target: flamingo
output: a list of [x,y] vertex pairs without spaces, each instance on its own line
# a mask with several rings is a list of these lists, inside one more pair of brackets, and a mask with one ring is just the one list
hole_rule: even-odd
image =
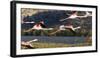
[[85,18],[89,16],[92,16],[92,14],[91,14],[87,11],[85,15],[83,16],[79,16],[78,17],[77,12],[75,12],[67,18],[59,20],[62,21],[69,19],[81,18]]
[[61,25],[58,30],[50,34],[51,35],[56,33],[62,30],[64,30],[68,29],[75,34],[76,34],[75,30],[78,29],[82,28],[79,26],[74,28],[72,25],[64,26],[66,25]]
[[38,41],[38,39],[33,39],[35,40],[26,41],[28,42],[23,41],[22,40],[21,45],[29,48],[33,48],[33,45],[30,43]]
[[46,28],[46,26],[45,26],[43,21],[39,21],[41,22],[37,23],[31,28],[23,32],[28,32],[34,30],[40,30],[44,28]]

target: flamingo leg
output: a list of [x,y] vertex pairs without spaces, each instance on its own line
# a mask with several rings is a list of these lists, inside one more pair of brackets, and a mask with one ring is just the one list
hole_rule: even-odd
[[52,35],[62,30],[59,29],[54,32],[50,33],[50,35]]

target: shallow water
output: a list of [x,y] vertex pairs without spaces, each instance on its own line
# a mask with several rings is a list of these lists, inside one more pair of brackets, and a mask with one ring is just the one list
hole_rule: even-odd
[[27,41],[31,40],[38,39],[38,42],[53,43],[59,43],[72,44],[85,43],[86,39],[85,37],[51,37],[41,36],[43,37],[39,36],[22,36],[21,39],[21,41]]

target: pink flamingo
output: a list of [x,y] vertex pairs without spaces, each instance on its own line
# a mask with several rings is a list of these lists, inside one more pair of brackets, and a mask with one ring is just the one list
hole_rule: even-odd
[[92,14],[91,14],[87,11],[85,15],[83,16],[79,16],[78,17],[77,12],[75,12],[67,18],[59,20],[62,21],[69,19],[81,18],[85,18],[89,16],[92,16]]

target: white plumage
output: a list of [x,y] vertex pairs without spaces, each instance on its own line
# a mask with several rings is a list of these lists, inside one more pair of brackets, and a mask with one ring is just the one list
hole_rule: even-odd
[[59,20],[62,21],[69,19],[81,18],[85,18],[89,16],[91,16],[93,15],[88,12],[85,12],[87,13],[83,16],[79,16],[78,17],[77,12],[74,13],[67,18]]
[[62,25],[58,28],[61,30],[66,30],[66,28],[72,29],[74,32],[77,28],[78,29],[82,28],[79,26],[74,28],[72,25],[66,26]]

